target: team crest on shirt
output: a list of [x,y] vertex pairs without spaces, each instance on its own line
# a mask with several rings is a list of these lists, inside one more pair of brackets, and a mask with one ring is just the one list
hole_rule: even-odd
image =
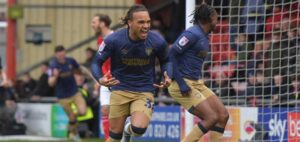
[[149,47],[145,48],[145,51],[148,56],[150,56],[152,54],[153,48],[152,47]]
[[182,46],[184,46],[190,41],[184,36],[180,38],[182,39],[179,40],[179,45]]

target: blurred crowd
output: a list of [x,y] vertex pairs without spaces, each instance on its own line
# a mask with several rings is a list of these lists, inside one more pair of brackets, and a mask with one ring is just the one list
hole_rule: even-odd
[[[211,41],[211,56],[204,69],[204,77],[209,87],[219,96],[224,99],[245,98],[246,105],[251,106],[262,106],[266,105],[279,106],[294,106],[293,101],[298,99],[298,94],[300,87],[298,66],[299,68],[299,61],[300,21],[299,10],[300,6],[298,2],[293,2],[285,4],[279,3],[272,7],[265,8],[265,2],[261,0],[255,0],[247,3],[245,8],[241,11],[242,15],[240,21],[234,24],[230,24],[226,18],[220,19],[220,23],[218,27],[210,37]],[[252,2],[260,2],[261,7],[253,7]],[[265,103],[260,100],[267,100]]]

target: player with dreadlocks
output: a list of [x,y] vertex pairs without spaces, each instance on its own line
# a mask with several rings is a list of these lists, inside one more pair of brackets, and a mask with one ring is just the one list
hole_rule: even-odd
[[[153,94],[155,89],[154,86],[159,87],[167,87],[170,85],[171,81],[167,74],[172,74],[166,69],[169,69],[168,47],[166,41],[157,33],[150,31],[150,17],[147,8],[142,5],[133,5],[128,11],[123,21],[128,27],[119,30],[109,35],[102,44],[103,48],[98,51],[96,58],[92,65],[92,71],[95,78],[103,86],[111,87],[112,93],[111,92],[109,119],[110,129],[108,142],[119,142],[122,138],[126,117],[131,116],[130,122],[132,122],[125,126],[126,133],[135,136],[140,136],[144,134],[150,121],[152,114],[154,102]],[[155,61],[156,57],[159,60],[164,77],[164,81],[158,85],[154,85],[154,77]],[[110,57],[111,59],[111,76],[109,79],[108,74],[103,74],[101,68],[102,64]]]
[[170,58],[173,65],[173,80],[169,88],[168,87],[170,95],[186,109],[195,116],[199,117],[202,121],[193,127],[192,131],[181,141],[184,142],[197,142],[206,133],[211,130],[210,141],[213,142],[219,142],[223,134],[229,115],[224,105],[221,101],[210,89],[205,86],[204,82],[201,78],[202,74],[201,73],[202,66],[206,58],[209,51],[209,40],[208,36],[211,31],[213,31],[217,23],[218,15],[216,11],[210,6],[206,4],[202,4],[196,8],[193,14],[193,26],[184,31],[176,41],[172,47],[170,53]]

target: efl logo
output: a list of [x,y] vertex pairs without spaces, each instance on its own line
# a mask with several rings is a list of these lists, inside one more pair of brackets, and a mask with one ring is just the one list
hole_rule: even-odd
[[294,112],[288,114],[288,141],[291,142],[300,142],[300,113]]
[[246,121],[244,124],[244,131],[249,135],[253,134],[253,133],[255,130],[254,126],[254,122],[252,121]]

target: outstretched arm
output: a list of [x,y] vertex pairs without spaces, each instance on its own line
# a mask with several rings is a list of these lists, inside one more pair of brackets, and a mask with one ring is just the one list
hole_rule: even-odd
[[169,54],[169,49],[167,45],[167,43],[164,43],[160,49],[162,49],[158,52],[158,56],[157,56],[159,60],[160,64],[161,71],[163,74],[164,80],[159,83],[161,84],[154,84],[155,87],[162,88],[169,87],[170,83],[171,85],[171,80],[170,76],[172,76],[172,65],[170,61]]
[[53,68],[51,72],[52,72],[50,76],[49,77],[48,82],[49,86],[53,87],[53,85],[54,87],[58,79],[60,72],[57,68]]

